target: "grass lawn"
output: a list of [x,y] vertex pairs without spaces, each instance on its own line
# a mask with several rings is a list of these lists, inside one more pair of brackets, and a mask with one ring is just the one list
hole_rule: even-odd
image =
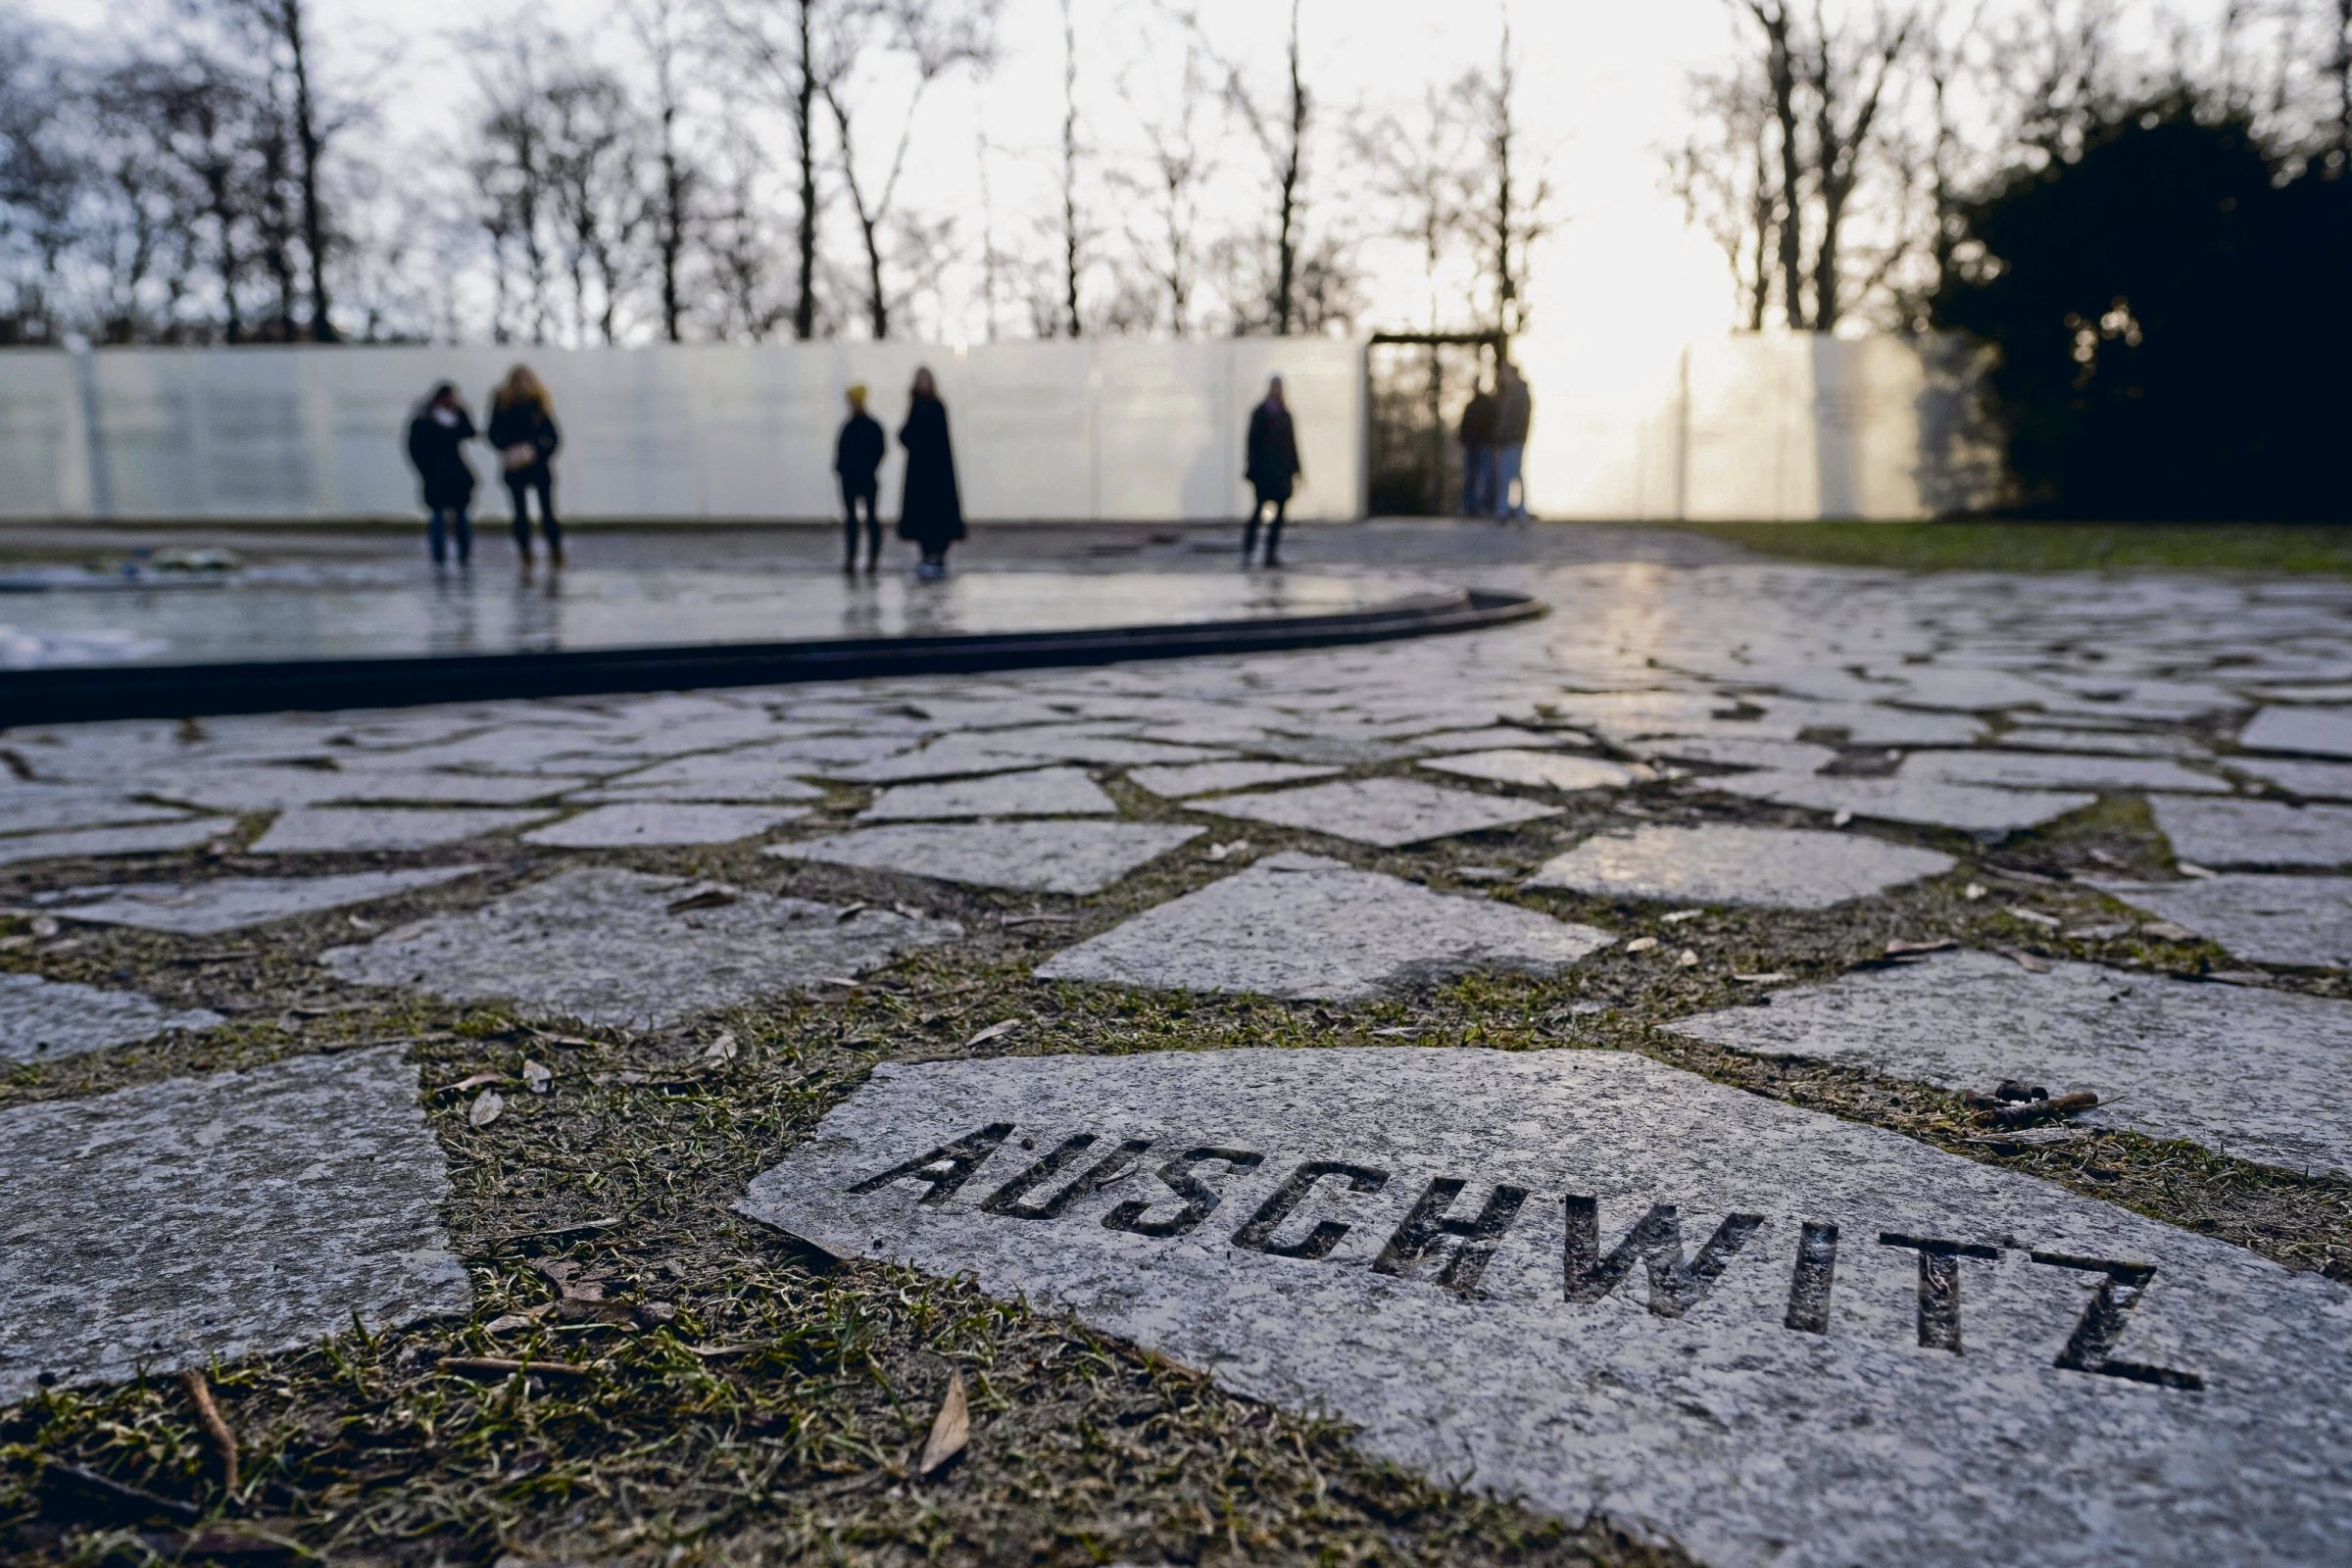
[[1770,555],[1817,563],[1931,570],[2064,570],[2139,569],[2352,574],[2352,526],[2339,524],[1958,521],[1913,522],[1838,521],[1688,523],[1680,525]]

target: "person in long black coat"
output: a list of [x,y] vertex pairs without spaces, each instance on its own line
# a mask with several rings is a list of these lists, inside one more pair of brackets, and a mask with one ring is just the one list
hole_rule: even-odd
[[475,425],[452,383],[439,383],[415,412],[407,431],[407,454],[420,481],[421,499],[429,514],[428,546],[431,562],[437,566],[444,565],[453,538],[459,566],[469,566],[472,533],[469,508],[476,481],[463,449],[476,435]]
[[1264,560],[1267,566],[1281,566],[1280,540],[1296,480],[1301,475],[1294,421],[1285,402],[1282,378],[1271,377],[1266,397],[1252,412],[1247,434],[1245,476],[1253,488],[1254,500],[1245,530],[1243,561],[1247,566],[1254,551],[1260,520],[1269,505],[1273,508]]
[[834,469],[839,478],[845,511],[845,573],[857,570],[860,505],[867,550],[865,570],[876,571],[882,542],[878,514],[878,471],[887,451],[882,426],[865,411],[867,388],[859,383],[847,388],[846,398],[851,412],[838,436]]
[[944,576],[947,550],[966,535],[947,415],[930,370],[918,369],[912,382],[909,413],[898,435],[906,455],[898,535],[917,545],[923,556],[917,574],[928,579]]

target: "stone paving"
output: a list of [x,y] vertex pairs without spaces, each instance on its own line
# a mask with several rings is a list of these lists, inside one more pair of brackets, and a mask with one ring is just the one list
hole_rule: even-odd
[[[725,1202],[845,1257],[886,1259],[1061,1311],[1291,1415],[1335,1414],[1379,1457],[1718,1563],[1975,1562],[2336,1563],[2352,1553],[2352,1435],[2343,1416],[2352,1151],[2352,591],[2330,582],[1874,573],[1722,560],[1547,565],[1481,531],[1477,564],[1418,576],[1532,591],[1556,613],[1477,636],[1129,667],[5,732],[0,750],[0,1400],[301,1348],[363,1325],[432,1360],[531,1345],[616,1369],[645,1331],[517,1259],[512,1235],[593,1220],[577,1255],[733,1300],[769,1233],[732,1230]],[[731,1380],[764,1329],[681,1316],[701,1376]],[[368,1486],[443,1497],[456,1472],[417,1442]],[[887,1317],[907,1289],[853,1272],[825,1286]],[[954,1361],[946,1340],[887,1369],[899,1391]],[[2098,1098],[2047,1115],[1995,1089]],[[558,1556],[621,1561],[620,1528]],[[1011,1411],[974,1399],[975,1448]],[[659,1221],[608,1194],[662,1190]],[[611,1369],[618,1423],[642,1393]]]

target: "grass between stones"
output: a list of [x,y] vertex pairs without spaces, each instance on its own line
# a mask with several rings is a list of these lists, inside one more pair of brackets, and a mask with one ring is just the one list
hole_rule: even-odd
[[[1352,1046],[1630,1050],[1794,1104],[1898,1131],[2342,1279],[2352,1279],[2352,1189],[2120,1132],[2036,1149],[1986,1143],[1959,1097],[1845,1068],[1745,1056],[1659,1030],[1657,1024],[1880,960],[1898,938],[2199,975],[2242,968],[2210,945],[2148,940],[2104,897],[2055,876],[2160,872],[2167,860],[2141,806],[2115,800],[1991,850],[1948,834],[1885,831],[1963,858],[1951,875],[1816,914],[1718,909],[1669,922],[1667,907],[1502,890],[1495,896],[1658,945],[1633,954],[1622,941],[1553,980],[1485,976],[1362,1005],[1143,993],[1031,979],[1044,956],[1267,854],[1298,847],[1457,892],[1494,891],[1460,871],[1499,863],[1523,874],[1595,827],[1633,822],[1606,800],[1565,796],[1563,820],[1389,854],[1231,820],[1093,900],[995,893],[760,857],[755,847],[572,855],[469,845],[485,874],[367,908],[376,928],[476,902],[561,866],[600,860],[843,904],[898,902],[963,922],[970,936],[864,978],[660,1031],[596,1030],[336,986],[311,962],[320,949],[367,936],[343,910],[211,939],[75,927],[0,953],[0,962],[230,1013],[224,1027],[0,1075],[0,1106],[389,1040],[409,1042],[454,1179],[445,1217],[477,1291],[474,1315],[214,1369],[213,1388],[243,1447],[242,1491],[223,1496],[215,1453],[177,1381],[47,1394],[0,1414],[0,1558],[42,1565],[165,1556],[186,1544],[58,1502],[35,1477],[54,1458],[196,1505],[233,1531],[278,1535],[338,1562],[1135,1561],[1676,1564],[1592,1521],[1564,1524],[1365,1460],[1335,1426],[1254,1404],[1075,1325],[902,1269],[807,1257],[728,1206],[880,1061],[998,1054]],[[1728,800],[1687,801],[1656,785],[1622,795],[1650,821],[1819,822],[1805,813]],[[974,1439],[964,1458],[925,1478],[912,1465],[952,1370],[970,1390]],[[460,1377],[440,1367],[448,1356],[559,1362],[580,1373]],[[1119,781],[1105,782],[1133,820],[1203,820]],[[481,1074],[498,1074],[507,1111],[480,1129],[466,1114]],[[91,867],[38,866],[14,877],[18,892],[99,879]],[[839,791],[796,833],[825,831],[865,798]],[[420,857],[324,856],[311,871],[419,863]],[[2286,971],[2270,984],[2341,998],[2348,982]],[[553,1069],[547,1095],[525,1087],[525,1060]],[[232,852],[216,873],[279,869]],[[1247,839],[1252,848],[1209,862],[1209,845]]]
[[2123,523],[1959,520],[1915,522],[1739,522],[1676,524],[1770,555],[1828,564],[1936,570],[2029,571],[2125,569],[2352,574],[2352,528],[2327,523]]

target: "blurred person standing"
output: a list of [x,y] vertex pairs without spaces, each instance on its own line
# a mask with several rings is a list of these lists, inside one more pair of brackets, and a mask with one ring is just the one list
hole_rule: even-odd
[[435,567],[444,566],[452,542],[460,568],[469,566],[473,535],[469,508],[476,481],[463,449],[478,433],[453,383],[442,382],[416,407],[407,431],[407,454],[419,478],[422,503],[428,511],[428,552]]
[[886,453],[886,439],[881,425],[866,413],[867,386],[856,383],[845,391],[850,413],[838,435],[834,469],[839,479],[845,512],[844,573],[857,571],[860,504],[863,509],[863,529],[866,546],[865,571],[876,571],[882,543],[878,514],[878,471]]
[[1296,480],[1301,476],[1294,420],[1286,403],[1282,378],[1278,375],[1271,378],[1266,396],[1251,414],[1246,440],[1245,477],[1253,489],[1253,504],[1244,532],[1243,563],[1248,565],[1253,553],[1261,517],[1270,504],[1273,510],[1268,531],[1264,563],[1269,567],[1281,566],[1280,541]]
[[1494,439],[1497,413],[1496,400],[1482,380],[1475,388],[1461,415],[1457,437],[1462,453],[1462,482],[1460,515],[1473,518],[1490,515],[1494,506],[1493,496],[1496,458]]
[[920,368],[913,378],[908,415],[897,437],[906,454],[898,535],[919,547],[922,558],[915,574],[928,581],[946,575],[946,555],[953,544],[966,536],[947,414],[931,370]]
[[1494,514],[1499,521],[1527,520],[1529,516],[1525,502],[1524,454],[1532,423],[1532,393],[1516,367],[1506,362],[1500,367],[1494,435],[1495,458],[1493,485]]
[[526,496],[536,491],[542,530],[546,538],[551,565],[560,568],[564,564],[563,533],[554,508],[552,459],[562,442],[552,412],[552,402],[543,384],[526,367],[516,364],[493,393],[487,438],[500,455],[504,479],[512,501],[514,537],[526,572],[534,564]]

